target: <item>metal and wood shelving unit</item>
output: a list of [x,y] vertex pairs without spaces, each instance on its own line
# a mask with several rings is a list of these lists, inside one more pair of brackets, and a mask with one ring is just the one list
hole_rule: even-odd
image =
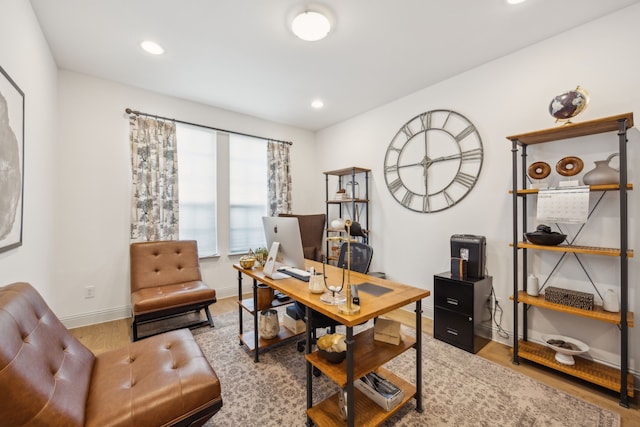
[[[344,218],[344,214],[349,214],[351,221],[356,221],[361,225],[362,229],[368,233],[369,229],[369,177],[370,169],[358,167],[349,167],[344,169],[322,172],[325,176],[326,203],[326,237],[345,233],[344,229],[337,229],[331,228],[331,221],[338,218]],[[330,185],[337,184],[338,189],[343,188],[350,181],[364,186],[364,192],[356,197],[350,197],[342,199],[331,198],[335,191],[330,191]],[[329,260],[337,261],[337,256],[330,254],[329,240],[326,244],[326,253]],[[368,237],[362,237],[363,243],[368,243]]]
[[[257,295],[257,288],[258,282],[254,277],[253,282],[253,290],[252,297],[243,299],[242,277],[244,269],[239,264],[234,264],[234,267],[238,272],[237,280],[238,284],[238,300],[239,332],[238,336],[241,344],[245,346],[254,355],[254,362],[259,362],[259,353],[283,342],[291,340],[296,337],[302,336],[305,332],[296,333],[288,329],[282,324],[280,324],[280,329],[277,336],[271,339],[266,339],[260,336],[258,326],[259,320],[258,318],[259,312],[256,308],[258,298]],[[244,331],[243,322],[243,312],[247,312],[253,318],[253,330]],[[291,304],[295,301],[290,298],[280,301],[274,298],[271,303],[270,308],[275,308]]]
[[[633,326],[633,313],[628,310],[628,258],[633,257],[633,251],[628,248],[627,190],[633,190],[633,185],[627,182],[627,130],[633,127],[633,112],[619,115],[506,137],[512,142],[512,155],[513,251],[513,280],[514,324],[513,363],[518,365],[520,357],[620,393],[620,406],[629,407],[628,398],[634,396],[633,377],[628,370],[628,328]],[[620,161],[620,184],[590,186],[590,192],[617,192],[619,196],[620,248],[606,248],[572,245],[542,246],[520,241],[521,231],[527,230],[527,197],[537,195],[538,189],[526,189],[527,148],[532,145],[610,132],[617,132]],[[585,310],[545,301],[543,296],[533,297],[526,293],[529,251],[545,251],[613,257],[618,259],[620,272],[620,311],[616,313],[605,312],[598,304],[591,310]],[[620,368],[614,368],[577,356],[575,365],[564,365],[555,361],[555,352],[548,347],[528,341],[528,322],[527,313],[530,306],[588,318],[617,325],[620,330]],[[518,304],[523,304],[522,315],[522,339],[518,339],[520,322]]]

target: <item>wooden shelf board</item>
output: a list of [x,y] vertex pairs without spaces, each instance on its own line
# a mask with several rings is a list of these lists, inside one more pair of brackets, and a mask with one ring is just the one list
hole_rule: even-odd
[[[399,387],[404,391],[404,396],[402,401],[390,411],[386,411],[357,389],[354,390],[355,394],[355,421],[354,425],[358,426],[369,427],[377,426],[381,424],[401,408],[411,399],[415,396],[416,390],[415,386],[386,370],[380,367],[376,372],[389,380]],[[318,404],[307,410],[308,416],[313,420],[314,424],[320,427],[331,426],[343,426],[347,423],[342,418],[339,410],[338,401],[338,392]]]
[[[277,336],[272,339],[267,340],[260,337],[258,343],[258,350],[260,350],[291,339],[298,336],[302,336],[305,332],[297,333],[297,334],[285,327],[281,325],[280,330]],[[254,331],[248,331],[239,335],[241,342],[251,351],[255,351],[254,336]]]
[[511,141],[516,141],[522,145],[528,145],[579,137],[615,131],[618,131],[618,122],[622,120],[627,120],[627,129],[634,127],[633,117],[633,113],[630,112],[613,116],[582,122],[559,125],[555,127],[537,131],[525,133],[517,135],[508,136],[507,139]]
[[[590,186],[590,191],[618,191],[620,188],[619,184],[607,184],[605,185],[594,185]],[[539,189],[521,189],[516,191],[516,195],[520,195],[537,194],[539,191]],[[627,183],[626,187],[628,191],[629,190],[633,190],[633,183]],[[513,190],[509,190],[509,194],[513,194]]]
[[327,205],[328,204],[336,204],[353,203],[351,202],[360,203],[367,203],[370,201],[367,199],[363,199],[357,198],[359,199],[344,198],[346,199],[342,199],[338,200],[339,199],[326,200]]
[[[238,300],[237,302],[240,306],[251,314],[255,314],[253,298],[247,298],[242,300]],[[290,298],[284,301],[280,301],[274,298],[272,301],[270,308],[274,308],[290,304],[294,302],[294,300]]]
[[345,168],[331,171],[322,172],[326,175],[341,176],[350,175],[354,173],[356,174],[366,172],[370,172],[371,170],[372,169],[368,169],[359,167],[347,167],[349,168]]
[[[370,328],[354,336],[355,342],[354,361],[356,361],[354,369],[354,378],[359,378],[372,371],[377,367],[391,360],[414,346],[416,341],[411,337],[404,337],[399,345],[395,345],[373,340],[373,328]],[[326,375],[341,388],[345,387],[347,383],[346,372],[346,359],[337,364],[330,363],[320,357],[318,350],[305,356],[308,361]]]
[[[340,234],[346,233],[346,230],[344,229],[329,228],[325,231],[336,233],[342,233]],[[369,232],[369,230],[363,229],[362,231],[366,234],[370,233]],[[358,242],[358,240],[354,239],[352,239],[352,242]]]
[[[533,296],[529,295],[524,291],[518,291],[518,302],[534,306],[588,318],[619,325],[620,323],[620,313],[615,313],[604,311],[601,305],[594,305],[594,310],[585,310],[574,307],[549,302],[545,300],[544,295],[538,296]],[[633,312],[627,312],[627,324],[630,328],[634,326],[634,316]],[[513,300],[513,295],[509,298]]]
[[[621,392],[620,378],[621,380],[621,371],[615,368],[609,367],[587,359],[574,356],[575,361],[575,365],[567,365],[559,363],[555,359],[555,351],[545,346],[527,341],[519,340],[518,356],[523,358],[595,384],[617,392]],[[627,376],[627,392],[628,396],[633,397],[634,393],[633,382],[633,375],[629,373]]]
[[[618,257],[622,254],[619,248],[608,248],[591,246],[571,245],[565,245],[567,244],[553,246],[539,245],[534,244],[522,241],[517,243],[517,247],[520,249],[524,248],[548,251],[580,253],[585,254],[609,256],[614,256]],[[633,250],[629,249],[627,252],[627,258],[633,258],[634,254]],[[513,244],[509,245],[513,247]]]

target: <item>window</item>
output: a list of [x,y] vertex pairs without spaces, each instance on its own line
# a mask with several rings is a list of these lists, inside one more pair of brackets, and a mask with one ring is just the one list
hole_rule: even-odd
[[246,252],[250,248],[255,249],[266,244],[262,224],[262,217],[267,215],[268,210],[267,155],[267,143],[261,139],[233,134],[229,134],[230,178],[229,182],[230,188],[229,205],[230,211],[230,253]]
[[[199,256],[203,257],[217,255],[220,249],[218,228],[229,231],[228,253],[240,253],[265,245],[262,218],[268,213],[267,154],[267,144],[263,139],[233,134],[226,135],[204,128],[177,123],[176,130],[177,134],[179,187],[179,235],[181,239],[193,239],[198,241]],[[224,159],[228,151],[228,178],[226,167],[218,167],[217,158]],[[229,185],[229,191],[217,192],[217,183]],[[229,219],[227,224],[225,211],[228,207]],[[217,213],[218,205],[222,210],[218,219]],[[221,232],[223,238],[228,234]]]
[[216,132],[205,128],[178,124],[176,128],[176,134],[178,151],[179,219],[179,235],[181,239],[198,241],[198,250],[201,257],[211,256],[218,253],[216,203],[217,205],[216,176],[217,172],[216,163]]

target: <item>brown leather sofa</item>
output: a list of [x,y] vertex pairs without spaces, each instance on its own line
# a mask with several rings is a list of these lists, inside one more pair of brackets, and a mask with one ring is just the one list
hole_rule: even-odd
[[310,214],[306,215],[290,214],[281,214],[278,216],[285,217],[294,217],[298,219],[302,242],[303,246],[304,258],[322,262],[322,257],[323,253],[322,249],[326,218],[325,214]]
[[96,356],[67,330],[32,286],[26,283],[16,283],[0,288],[0,389],[3,395],[0,399],[0,426],[97,426],[101,427],[114,426],[201,426],[222,407],[221,387],[218,377],[202,353],[189,330],[183,329],[155,336]]
[[196,240],[172,240],[168,241],[139,242],[130,244],[131,279],[130,283],[133,320],[132,329],[133,341],[138,340],[138,325],[172,317],[190,312],[206,311],[207,322],[198,322],[190,326],[214,325],[208,306],[216,302],[216,292],[202,281]]

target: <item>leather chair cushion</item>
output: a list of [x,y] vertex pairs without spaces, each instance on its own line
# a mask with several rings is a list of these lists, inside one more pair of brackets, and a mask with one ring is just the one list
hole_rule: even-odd
[[219,379],[202,353],[189,329],[182,329],[155,336],[129,344],[124,347],[98,355],[95,362],[91,382],[100,386],[91,389],[87,403],[87,426],[136,426],[172,424],[210,406],[218,404],[221,400],[221,389]]
[[209,301],[214,302],[216,297],[216,291],[210,288],[200,280],[170,285],[166,285],[158,287],[143,288],[131,293],[132,312],[136,315],[168,309],[196,303]]
[[196,241],[156,241],[154,242],[140,242],[132,244],[130,248],[131,274],[131,291],[134,292],[144,288],[153,288],[166,285],[202,280],[201,275]]
[[82,426],[85,421],[85,404],[89,391],[94,355],[69,332],[50,309],[36,290],[28,283],[17,283],[0,288],[0,388],[3,392],[0,401],[0,424],[9,426],[24,425],[51,425]]

